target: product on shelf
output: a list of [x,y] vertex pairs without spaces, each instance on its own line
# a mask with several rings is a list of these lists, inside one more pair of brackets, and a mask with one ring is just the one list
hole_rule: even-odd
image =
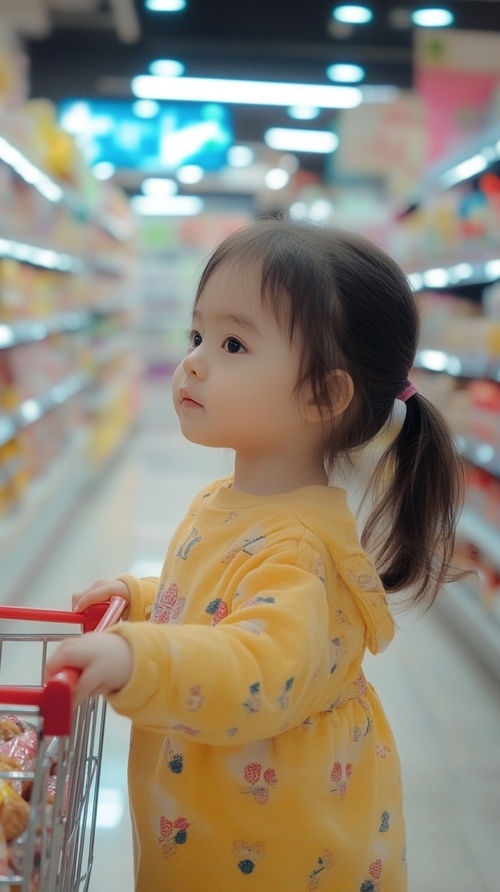
[[407,270],[418,297],[421,315],[421,336],[412,378],[419,391],[441,409],[450,424],[465,458],[466,470],[465,508],[459,524],[456,560],[459,565],[474,571],[462,582],[456,583],[449,600],[450,614],[500,678],[500,142],[498,129],[479,139],[483,159],[489,159],[485,170],[462,181],[457,178],[479,151],[477,147],[464,147],[461,157],[450,160],[428,175],[419,195],[398,218],[394,227],[393,252]]
[[44,100],[28,100],[24,87],[15,101],[3,100],[1,75],[8,57],[9,78],[16,71],[9,47],[4,58],[3,36],[0,28],[0,546],[2,565],[2,594],[16,596],[20,581],[33,565],[86,486],[128,432],[137,413],[141,370],[137,361],[133,329],[138,301],[135,278],[135,221],[126,195],[110,182],[99,182],[85,164],[70,137],[57,128],[54,105]]

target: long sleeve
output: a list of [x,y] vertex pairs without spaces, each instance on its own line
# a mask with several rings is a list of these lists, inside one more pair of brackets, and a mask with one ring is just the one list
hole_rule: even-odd
[[252,569],[241,581],[230,612],[215,625],[185,624],[124,623],[112,630],[129,640],[134,656],[133,676],[123,690],[109,699],[113,708],[131,718],[136,725],[151,729],[170,730],[200,742],[220,745],[241,743],[273,736],[292,726],[302,722],[325,702],[330,681],[328,604],[323,580],[315,569],[322,567],[318,556],[306,541],[298,546],[295,542]]
[[131,622],[136,622],[142,620],[148,620],[151,614],[152,607],[154,603],[160,580],[156,577],[151,577],[137,578],[129,574],[125,574],[117,577],[127,585],[130,593],[130,604],[127,616],[127,620]]

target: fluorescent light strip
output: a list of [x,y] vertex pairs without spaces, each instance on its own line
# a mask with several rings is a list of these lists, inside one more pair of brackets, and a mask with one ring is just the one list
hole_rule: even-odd
[[397,87],[393,85],[364,85],[359,88],[362,95],[362,102],[369,104],[381,104],[379,103],[390,104],[396,102],[401,98],[401,90]]
[[0,349],[8,347],[15,344],[15,335],[13,329],[8,325],[4,324],[0,324]]
[[477,174],[485,170],[488,165],[488,161],[482,153],[479,153],[453,167],[441,175],[439,179],[441,184],[444,188],[448,188]]
[[281,106],[305,105],[323,108],[353,108],[362,102],[362,94],[359,88],[350,86],[336,86],[206,78],[188,78],[156,77],[148,75],[140,75],[132,79],[131,86],[132,91],[137,98],[148,99],[188,101],[202,101],[238,104]]
[[0,159],[10,166],[23,180],[36,188],[38,192],[52,202],[59,202],[63,197],[63,191],[61,187],[53,181],[30,161],[17,149],[4,138],[0,136]]
[[422,275],[424,285],[430,288],[440,288],[445,287],[449,284],[450,280],[449,274],[447,270],[443,268],[433,268],[425,271]]
[[176,195],[170,197],[154,198],[148,195],[135,195],[130,200],[132,209],[139,215],[156,216],[193,216],[198,214],[204,209],[204,203],[200,197],[187,195],[180,196]]
[[454,16],[449,10],[438,8],[432,8],[428,9],[420,9],[416,10],[411,14],[411,18],[414,24],[421,27],[431,28],[446,27],[452,24],[454,20]]
[[64,272],[81,272],[84,268],[84,262],[79,258],[50,249],[42,248],[13,240],[9,240],[0,238],[0,257],[8,257],[48,269],[55,269]]
[[318,153],[327,154],[333,152],[337,148],[339,141],[337,136],[333,132],[327,131],[285,128],[271,128],[264,133],[264,140],[269,147],[280,150],[287,151]]
[[340,22],[350,24],[363,24],[369,22],[373,18],[373,14],[369,8],[358,4],[345,4],[337,7],[333,10],[333,17]]
[[462,262],[447,268],[433,268],[408,274],[408,279],[413,289],[417,291],[427,288],[445,288],[449,285],[459,285],[466,282],[475,283],[483,283],[500,279],[500,258],[493,258],[486,262],[473,264]]

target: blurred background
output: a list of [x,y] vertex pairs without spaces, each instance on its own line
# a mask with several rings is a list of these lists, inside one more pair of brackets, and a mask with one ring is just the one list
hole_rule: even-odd
[[[408,806],[410,892],[499,892],[500,764],[497,752],[500,727],[500,144],[500,0],[457,0],[436,5],[396,0],[342,4],[326,0],[74,0],[0,0],[0,553],[3,602],[67,607],[71,594],[103,575],[158,572],[170,534],[195,492],[213,475],[225,472],[224,458],[181,441],[170,405],[170,374],[182,356],[195,284],[209,251],[230,231],[256,216],[283,213],[360,230],[400,261],[415,290],[422,314],[421,341],[411,379],[446,413],[467,461],[467,499],[460,525],[457,560],[477,572],[444,594],[434,610],[416,623],[405,619],[391,652],[368,667],[387,706],[401,751]],[[104,772],[94,887],[127,892],[132,888],[125,778],[128,726],[113,715]]]

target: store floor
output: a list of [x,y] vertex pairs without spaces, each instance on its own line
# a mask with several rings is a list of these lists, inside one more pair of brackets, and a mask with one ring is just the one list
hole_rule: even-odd
[[[366,661],[366,671],[381,695],[394,730],[402,759],[408,834],[409,892],[500,892],[500,691],[497,683],[452,632],[436,608],[422,619],[405,619],[390,649],[384,654]],[[34,573],[19,603],[57,607],[68,606],[71,594],[101,577],[111,577],[126,570],[143,575],[159,571],[168,537],[196,491],[214,476],[227,472],[226,456],[188,444],[181,438],[171,406],[169,382],[159,381],[145,385],[144,405],[137,431],[77,507]],[[129,723],[109,711],[101,780],[101,800],[91,892],[133,892],[130,828],[127,809],[126,778]]]

